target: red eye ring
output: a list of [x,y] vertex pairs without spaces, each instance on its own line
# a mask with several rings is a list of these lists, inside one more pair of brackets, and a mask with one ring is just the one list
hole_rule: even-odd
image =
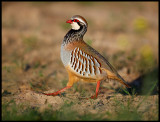
[[80,21],[76,19],[72,20],[75,22],[79,22]]

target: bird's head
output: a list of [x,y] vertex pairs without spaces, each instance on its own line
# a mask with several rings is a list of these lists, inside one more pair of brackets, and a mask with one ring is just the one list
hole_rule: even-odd
[[79,30],[81,26],[86,26],[87,28],[88,24],[87,22],[82,16],[78,15],[74,15],[70,20],[66,21],[66,23],[70,23],[72,27],[73,30]]

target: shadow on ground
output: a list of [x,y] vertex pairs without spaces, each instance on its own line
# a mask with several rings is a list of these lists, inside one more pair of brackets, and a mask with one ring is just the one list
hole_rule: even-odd
[[[139,95],[146,95],[148,94],[153,95],[157,95],[159,91],[158,82],[158,68],[157,68],[153,69],[153,70],[146,73],[137,78],[128,84],[133,88],[127,88],[127,91],[131,94],[133,94],[134,91],[134,94]],[[129,95],[122,89],[118,89],[120,88],[116,89],[116,91],[124,95]]]

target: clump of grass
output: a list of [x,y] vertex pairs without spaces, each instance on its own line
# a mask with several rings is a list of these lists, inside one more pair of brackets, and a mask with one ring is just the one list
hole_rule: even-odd
[[[143,114],[138,113],[138,111],[133,105],[133,100],[135,95],[133,93],[132,97],[131,97],[127,99],[127,103],[125,104],[121,101],[116,98],[118,97],[114,97],[114,102],[115,106],[118,106],[114,109],[116,109],[115,112],[116,113],[108,113],[109,115],[109,119],[112,120],[116,120],[120,121],[125,120],[143,120],[142,115]],[[123,89],[126,94],[131,95],[129,92]]]
[[[158,70],[156,69],[151,72],[145,73],[147,74],[143,77],[142,82],[143,80],[142,85],[141,91],[140,89],[141,94],[157,94],[158,92],[159,91],[155,88],[158,87],[158,83],[157,85],[158,79]],[[153,87],[153,89],[152,90],[148,90],[151,89],[151,88]]]
[[70,110],[70,108],[73,104],[73,102],[68,102],[66,101],[62,107],[58,110],[53,111],[52,107],[48,107],[45,111],[41,112],[40,112],[38,107],[33,107],[27,106],[23,104],[21,104],[17,105],[14,100],[11,100],[11,101],[3,103],[2,106],[2,120],[6,121],[7,120],[38,120],[75,120],[77,116],[77,113],[72,110]]
[[15,121],[20,120],[45,120],[50,119],[55,120],[57,119],[53,112],[52,111],[46,110],[45,112],[41,113],[37,110],[39,109],[35,107],[30,107],[28,106],[25,110],[25,106],[23,104],[19,105],[16,105],[15,101],[13,100],[9,101],[11,102],[5,102],[2,106],[2,120],[6,121],[7,120],[13,120],[11,121],[15,120],[13,121],[17,120]]
[[128,107],[122,105],[120,110],[118,111],[122,111],[120,113],[116,114],[114,118],[112,116],[111,120],[120,120],[118,121],[125,120],[129,120],[127,121],[131,120],[135,120],[133,121],[138,120],[144,120],[142,118],[142,114],[138,113],[138,111],[137,110],[133,108],[131,112],[128,108]]
[[[143,112],[139,112],[139,110],[140,106],[144,103],[149,96],[150,95],[151,95],[154,89],[157,84],[157,82],[153,82],[155,83],[149,86],[151,87],[147,89],[148,92],[146,94],[143,98],[144,99],[141,99],[139,103],[135,106],[133,102],[134,102],[135,94],[135,90],[134,88],[131,95],[128,91],[124,90],[125,93],[132,96],[133,97],[128,98],[127,100],[127,104],[125,104],[119,100],[115,97],[114,99],[115,103],[115,106],[118,106],[114,109],[116,109],[115,112],[116,110],[115,114],[110,114],[110,115],[109,119],[112,120],[120,120],[118,121],[125,120],[135,120],[133,121],[137,120],[135,121],[140,120],[144,120],[144,117]],[[153,117],[152,120],[156,120],[159,118]],[[151,116],[153,116],[152,114]]]
[[130,91],[126,89],[121,89],[123,90],[124,94],[132,96],[132,97],[136,95],[136,89],[133,87]]
[[153,83],[151,87],[150,85],[150,89],[147,90],[147,93],[145,97],[143,97],[145,98],[141,100],[141,101],[137,106],[138,109],[142,103],[146,100],[148,96],[152,94],[153,91],[156,86],[158,81],[156,81],[155,83],[154,81],[154,85]]
[[12,101],[3,103],[2,106],[2,120],[6,121],[7,120],[18,121],[23,120],[27,121],[36,120],[42,121],[43,120],[77,120],[101,120],[101,116],[94,114],[87,113],[83,115],[78,115],[78,112],[75,111],[70,109],[74,104],[73,102],[65,101],[64,100],[64,105],[58,110],[53,110],[51,105],[45,110],[42,112],[40,112],[38,107],[32,107],[27,105],[27,106],[23,104],[16,105],[15,101],[13,99]]

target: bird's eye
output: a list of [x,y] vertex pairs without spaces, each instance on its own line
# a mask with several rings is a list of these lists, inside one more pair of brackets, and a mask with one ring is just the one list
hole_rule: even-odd
[[79,20],[75,19],[74,18],[74,22],[79,22]]

